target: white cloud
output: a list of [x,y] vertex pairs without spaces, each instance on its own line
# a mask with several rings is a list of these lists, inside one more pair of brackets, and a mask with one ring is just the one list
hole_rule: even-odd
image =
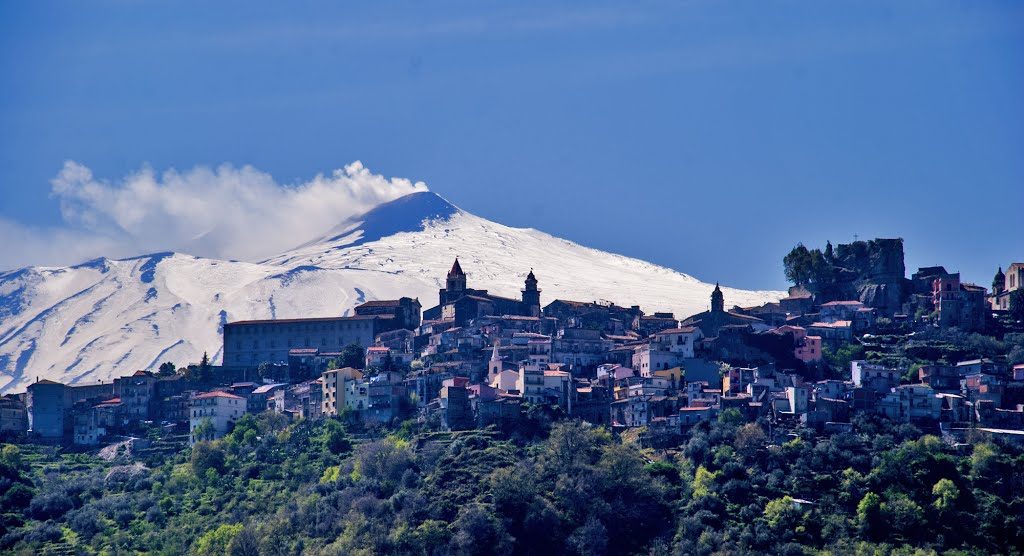
[[426,184],[399,178],[387,178],[370,172],[358,161],[300,184],[280,185],[270,175],[249,166],[196,167],[183,173],[171,169],[159,175],[147,166],[115,183],[96,179],[89,168],[69,160],[52,181],[52,197],[59,202],[65,225],[54,228],[35,228],[0,219],[0,269],[33,264],[69,264],[97,256],[117,257],[172,250],[202,256],[256,261],[290,249],[377,205],[414,192],[427,190]]

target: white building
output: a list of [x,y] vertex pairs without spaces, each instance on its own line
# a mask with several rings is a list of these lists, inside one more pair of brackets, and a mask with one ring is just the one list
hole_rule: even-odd
[[652,376],[655,371],[664,370],[681,366],[685,360],[694,358],[694,346],[703,336],[701,329],[694,327],[684,327],[665,330],[654,334],[648,342],[636,347],[632,357],[632,366],[644,377]]
[[649,343],[638,346],[635,349],[632,358],[632,367],[637,370],[642,377],[647,377],[652,376],[652,372],[658,370],[663,370],[679,366],[683,358],[676,354],[666,351],[660,351]]
[[659,350],[666,351],[682,356],[684,358],[694,358],[694,346],[699,340],[703,338],[703,334],[699,328],[693,327],[682,327],[660,331],[653,335],[652,345],[657,344]]
[[505,370],[496,374],[491,377],[490,386],[504,392],[518,390],[519,386],[520,375],[517,371]]
[[787,399],[789,404],[789,413],[800,414],[808,413],[809,388],[802,386],[788,386],[785,390]]
[[233,425],[247,410],[247,401],[242,397],[222,391],[214,391],[196,395],[190,402],[190,444],[202,440],[210,440],[220,438],[227,434]]
[[878,400],[876,407],[877,412],[895,421],[907,423],[934,422],[939,419],[942,405],[942,398],[938,397],[932,388],[923,384],[901,385],[893,389]]
[[851,375],[852,381],[856,387],[861,387],[868,388],[877,392],[886,392],[895,386],[899,385],[901,373],[897,370],[888,368],[882,365],[869,363],[865,361],[851,361]]
[[344,381],[344,405],[349,409],[355,411],[360,411],[369,408],[369,381],[361,378],[359,379]]
[[544,402],[545,397],[544,368],[540,366],[531,364],[524,364],[520,366],[519,377],[517,384],[517,388],[525,401],[532,404],[539,404]]

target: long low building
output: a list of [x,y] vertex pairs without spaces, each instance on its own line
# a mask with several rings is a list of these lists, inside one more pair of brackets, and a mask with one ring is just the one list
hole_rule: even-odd
[[389,316],[373,315],[356,315],[358,316],[317,318],[237,321],[225,324],[223,334],[223,364],[229,366],[256,366],[263,362],[287,364],[290,350],[296,348],[313,348],[323,351],[339,351],[349,344],[357,344],[366,347],[371,346],[378,334],[398,328],[402,324],[399,320]]

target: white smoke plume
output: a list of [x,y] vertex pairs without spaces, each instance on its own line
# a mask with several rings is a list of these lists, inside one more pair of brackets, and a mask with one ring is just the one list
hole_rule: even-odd
[[147,166],[115,183],[97,179],[89,168],[70,160],[52,181],[52,197],[59,203],[64,225],[54,228],[33,228],[0,219],[0,238],[0,269],[34,264],[63,265],[98,256],[121,257],[159,251],[177,251],[200,256],[256,261],[290,249],[380,204],[414,192],[427,190],[426,184],[399,178],[387,178],[373,173],[357,161],[327,175],[319,175],[302,184],[280,185],[271,176],[250,166],[221,165],[215,169],[199,166],[185,172],[169,170],[159,174]]

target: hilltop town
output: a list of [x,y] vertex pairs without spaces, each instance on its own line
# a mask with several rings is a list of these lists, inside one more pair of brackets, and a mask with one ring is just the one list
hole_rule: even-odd
[[222,326],[223,364],[164,362],[157,372],[135,371],[106,384],[69,384],[39,379],[23,393],[3,396],[0,461],[0,550],[21,554],[144,552],[166,554],[531,554],[898,553],[1015,553],[1024,538],[1024,262],[998,269],[991,289],[965,283],[941,266],[922,268],[906,278],[902,240],[880,239],[814,249],[798,245],[783,260],[793,286],[780,301],[749,307],[733,306],[716,286],[705,311],[685,316],[608,302],[543,298],[543,277],[526,268],[518,297],[495,295],[456,259],[429,308],[413,297],[367,301],[343,317],[229,321]]
[[716,286],[705,312],[683,316],[606,302],[542,298],[541,278],[525,268],[522,292],[516,299],[491,293],[455,260],[434,305],[424,309],[419,299],[372,300],[362,304],[349,316],[227,322],[223,327],[223,365],[165,363],[157,373],[137,371],[105,384],[67,385],[43,379],[29,386],[27,393],[3,396],[1,432],[8,438],[89,446],[140,437],[155,427],[163,444],[221,438],[246,413],[277,412],[293,420],[337,417],[358,427],[388,427],[410,420],[435,431],[494,427],[509,433],[537,428],[539,420],[577,419],[618,430],[640,429],[647,444],[665,446],[680,442],[689,428],[730,411],[749,421],[771,422],[775,436],[805,428],[825,435],[849,429],[853,414],[868,413],[935,432],[952,442],[962,442],[969,431],[1016,439],[1024,438],[1024,326],[1020,315],[1024,288],[1024,262],[996,271],[991,289],[967,283],[941,266],[923,268],[905,278],[902,240],[880,239],[810,250],[800,245],[785,257],[787,277],[795,283],[783,300],[754,307],[731,306]]

